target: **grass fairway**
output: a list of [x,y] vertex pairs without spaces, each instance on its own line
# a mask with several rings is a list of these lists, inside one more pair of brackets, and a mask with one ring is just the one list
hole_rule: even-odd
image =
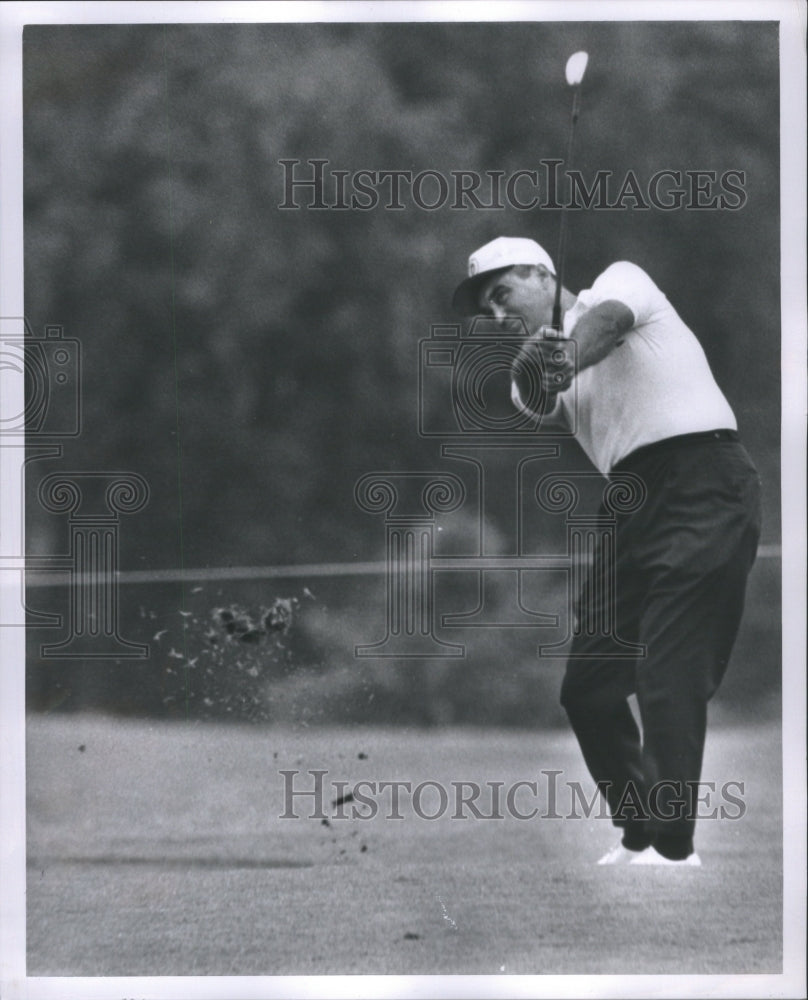
[[[327,781],[385,780],[506,782],[542,780],[541,769],[563,771],[562,781],[580,781],[591,794],[573,739],[565,732],[521,733],[478,730],[288,730],[195,723],[158,724],[84,715],[28,718],[28,976],[108,976],[143,975],[676,973],[681,974],[778,973],[783,968],[780,733],[772,726],[710,729],[703,778],[713,782],[743,781],[746,813],[740,820],[702,820],[697,837],[702,869],[599,868],[592,862],[615,841],[607,819],[452,820],[453,805],[439,820],[420,819],[402,794],[401,820],[386,819],[391,795],[377,796],[381,814],[374,819],[285,820],[282,769],[303,771],[297,780],[313,787],[307,769],[328,769]],[[538,801],[528,792],[514,801],[525,812]],[[437,812],[437,797],[423,795],[423,811]],[[568,795],[561,795],[559,813],[569,813]],[[310,800],[300,800],[299,810],[308,816]]]

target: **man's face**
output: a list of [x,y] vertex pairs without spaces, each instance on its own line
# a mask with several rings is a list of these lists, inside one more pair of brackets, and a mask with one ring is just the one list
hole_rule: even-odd
[[555,288],[555,279],[542,267],[513,267],[503,272],[495,274],[482,286],[479,298],[480,309],[504,324],[508,317],[523,320],[529,334],[534,334],[540,327],[551,323]]

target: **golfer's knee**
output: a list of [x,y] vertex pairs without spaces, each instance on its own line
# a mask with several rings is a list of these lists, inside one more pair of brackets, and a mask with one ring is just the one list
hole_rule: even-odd
[[592,689],[573,676],[567,674],[562,683],[560,697],[560,703],[571,719],[584,715],[591,715],[592,711],[596,708],[598,699]]
[[585,723],[612,713],[624,702],[627,694],[620,685],[610,682],[606,683],[602,677],[580,676],[573,671],[565,675],[561,688],[560,702],[574,726],[579,721]]

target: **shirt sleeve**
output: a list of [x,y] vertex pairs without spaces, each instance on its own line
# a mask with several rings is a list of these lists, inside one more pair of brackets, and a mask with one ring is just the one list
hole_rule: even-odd
[[586,307],[591,308],[605,301],[614,300],[621,302],[629,308],[635,317],[635,326],[639,326],[649,321],[667,301],[664,295],[643,269],[628,261],[620,261],[609,266],[594,282],[587,297]]

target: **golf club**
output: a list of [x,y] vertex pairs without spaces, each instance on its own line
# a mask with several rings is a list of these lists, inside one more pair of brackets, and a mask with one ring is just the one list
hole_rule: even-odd
[[[575,127],[580,113],[580,87],[588,62],[588,52],[578,51],[568,58],[565,69],[567,84],[573,88],[573,96],[565,168],[568,172],[571,166]],[[557,332],[561,332],[561,290],[563,285],[566,243],[567,215],[566,203],[561,210],[561,215],[558,250],[556,261],[557,277],[551,327]]]

